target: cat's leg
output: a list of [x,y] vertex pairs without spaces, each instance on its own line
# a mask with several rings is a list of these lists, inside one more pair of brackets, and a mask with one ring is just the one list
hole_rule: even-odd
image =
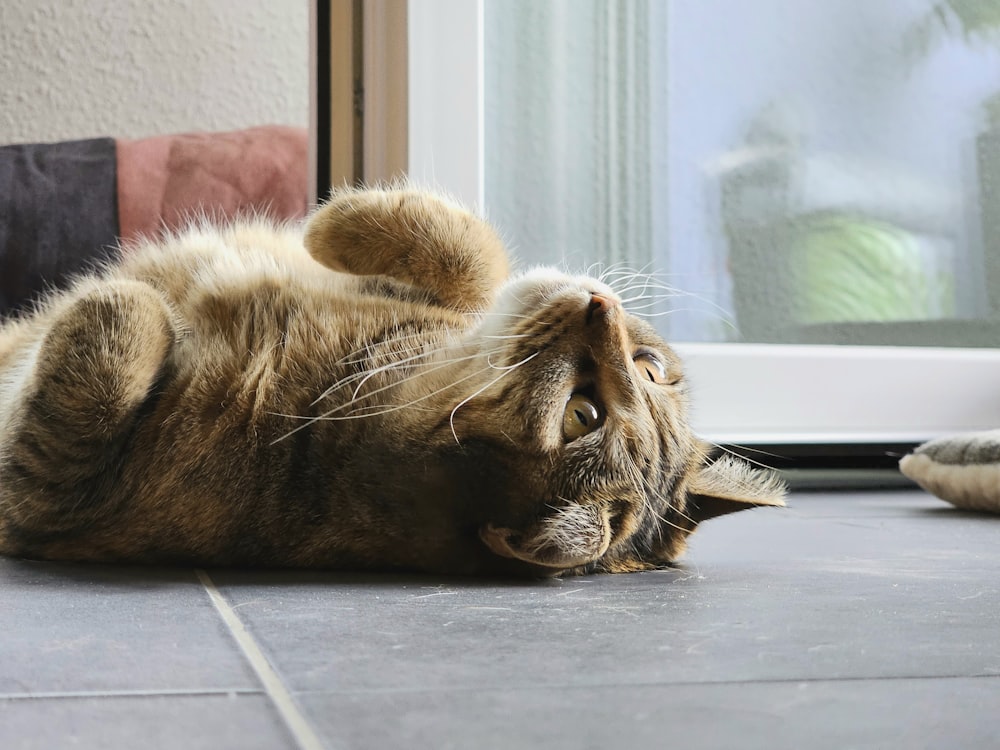
[[95,525],[109,512],[109,488],[120,462],[121,452],[140,405],[144,403],[176,339],[178,326],[168,306],[156,290],[141,282],[118,280],[102,282],[86,282],[65,298],[57,299],[17,332],[20,339],[17,351],[6,353],[0,377],[0,551],[31,555],[34,543]]
[[310,253],[323,264],[333,269],[361,275],[387,275],[408,283],[428,293],[439,304],[462,312],[480,310],[488,306],[496,290],[507,277],[509,269],[506,251],[500,238],[489,224],[465,209],[447,200],[422,191],[406,188],[381,190],[347,190],[335,193],[311,218],[306,229],[305,244]]

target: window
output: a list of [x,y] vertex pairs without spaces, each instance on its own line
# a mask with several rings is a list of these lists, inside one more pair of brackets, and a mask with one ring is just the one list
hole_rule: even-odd
[[478,204],[504,230],[521,262],[645,270],[677,291],[640,302],[688,361],[694,390],[695,424],[707,437],[731,443],[879,444],[917,442],[943,433],[1000,426],[1000,308],[1000,68],[1000,4],[994,0],[846,0],[836,3],[803,3],[796,0],[410,0],[408,4],[408,172]]

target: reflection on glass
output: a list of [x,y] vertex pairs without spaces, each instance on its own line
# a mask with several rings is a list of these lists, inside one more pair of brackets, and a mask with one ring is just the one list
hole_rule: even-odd
[[560,262],[580,268],[599,260],[608,268],[651,272],[681,293],[657,296],[651,309],[669,338],[687,341],[997,346],[1000,337],[1000,0],[845,0],[835,3],[803,3],[798,0],[607,1],[603,0],[486,0],[486,196],[488,212],[506,231],[523,262]]

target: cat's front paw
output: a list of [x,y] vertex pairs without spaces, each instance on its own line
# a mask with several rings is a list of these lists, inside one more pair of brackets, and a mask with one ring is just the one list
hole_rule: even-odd
[[131,417],[133,411],[145,398],[177,336],[177,324],[167,304],[156,290],[142,282],[118,280],[95,285],[70,303],[56,309],[54,317],[41,342],[32,376],[32,392],[25,394],[28,401],[44,404],[49,419],[63,430],[62,439],[85,438],[102,439],[114,436]]

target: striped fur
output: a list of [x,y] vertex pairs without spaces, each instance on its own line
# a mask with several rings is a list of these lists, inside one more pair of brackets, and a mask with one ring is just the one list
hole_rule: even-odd
[[[464,574],[527,574],[639,570],[673,561],[698,522],[719,512],[780,503],[783,491],[767,474],[732,460],[715,463],[687,425],[686,389],[678,359],[649,325],[627,313],[602,281],[541,269],[509,279],[505,248],[488,224],[446,199],[404,187],[338,193],[301,228],[252,219],[222,228],[203,224],[126,249],[119,264],[101,269],[43,300],[33,313],[0,326],[0,553],[63,560],[414,570]],[[566,432],[567,406],[573,394],[586,394],[601,414],[586,434],[570,440]],[[652,382],[632,360],[640,349],[662,364],[665,382]]]

